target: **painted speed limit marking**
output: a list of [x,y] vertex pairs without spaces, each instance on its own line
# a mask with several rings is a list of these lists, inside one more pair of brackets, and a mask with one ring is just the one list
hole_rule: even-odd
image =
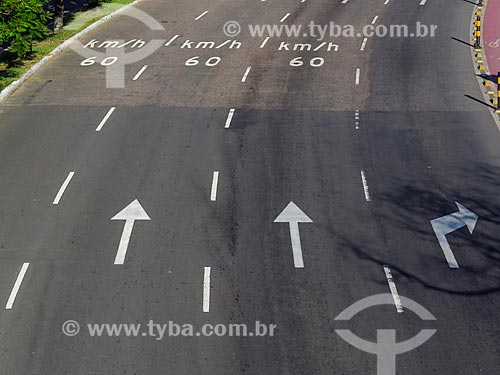
[[[221,57],[216,56],[208,58],[205,62],[205,66],[210,67],[216,66],[222,61]],[[199,65],[200,63],[199,58],[200,60],[200,56],[195,56],[186,60],[185,65],[190,67]]]
[[[103,59],[100,63],[100,65],[105,66],[110,66],[114,64],[118,61],[118,57],[112,56]],[[87,58],[80,63],[81,66],[91,66],[97,63],[97,58],[98,57],[95,56]]]
[[[325,62],[324,58],[320,57],[314,57],[309,61],[309,65],[312,67],[319,67],[323,66]],[[303,61],[303,57],[296,57],[291,60],[289,64],[293,67],[300,67],[304,66],[305,62]]]

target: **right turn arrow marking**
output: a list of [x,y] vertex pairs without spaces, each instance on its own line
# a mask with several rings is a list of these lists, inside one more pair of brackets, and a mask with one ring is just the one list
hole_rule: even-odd
[[431,224],[440,245],[450,268],[459,268],[458,263],[447,240],[446,235],[466,226],[472,235],[473,232],[479,217],[473,212],[468,209],[464,206],[457,202],[455,202],[459,210],[458,212],[432,220],[431,219]]

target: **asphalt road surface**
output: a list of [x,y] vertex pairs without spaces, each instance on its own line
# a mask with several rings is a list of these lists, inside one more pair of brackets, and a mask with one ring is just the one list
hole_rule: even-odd
[[[317,0],[248,1],[210,0],[195,1],[145,0],[136,7],[156,19],[164,31],[128,16],[117,16],[80,40],[90,56],[83,56],[70,49],[53,59],[0,106],[0,300],[7,304],[0,314],[0,373],[8,375],[117,374],[313,374],[358,375],[377,374],[377,357],[352,346],[335,332],[347,328],[363,339],[376,342],[378,330],[395,329],[398,341],[409,340],[425,328],[437,331],[424,345],[397,356],[397,375],[500,374],[500,232],[498,184],[500,173],[500,133],[477,83],[469,43],[474,5],[468,1],[407,0],[345,1]],[[252,327],[256,321],[277,326],[274,336],[256,337],[139,337],[91,337],[85,325],[96,323],[146,323],[150,321],[193,325],[245,323]],[[325,38],[251,37],[247,24],[306,24],[352,25],[358,30],[367,25],[438,25],[434,38]],[[161,47],[124,67],[124,88],[107,88],[107,75],[113,68],[113,55],[139,51],[142,42],[162,40]],[[430,221],[443,216],[455,221],[446,238],[460,268],[450,268]],[[355,302],[382,293],[392,297],[395,303],[365,309],[347,322],[334,318]],[[291,201],[304,213],[289,220],[304,221],[297,225],[274,221]],[[436,318],[425,322],[407,305],[405,297],[417,302]],[[67,319],[80,322],[81,333],[69,338],[60,328]],[[243,32],[233,39],[222,32],[227,21],[239,21]],[[105,48],[101,43],[117,40],[128,45]],[[456,201],[471,211],[460,217]],[[110,220],[137,199],[130,209]],[[296,43],[311,43],[303,51]],[[116,264],[120,250],[124,264]]]

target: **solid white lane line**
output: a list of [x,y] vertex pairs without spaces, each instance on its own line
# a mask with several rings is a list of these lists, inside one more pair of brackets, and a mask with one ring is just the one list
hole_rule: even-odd
[[262,43],[261,44],[259,48],[262,48],[260,49],[264,48],[268,41],[269,41],[270,37],[266,37]]
[[213,176],[211,192],[211,201],[216,201],[217,197],[217,192],[219,176],[219,171],[214,171]]
[[170,46],[179,36],[178,34],[174,36],[164,45],[166,46]]
[[369,202],[371,201],[370,192],[369,194],[369,189],[365,173],[364,171],[361,171],[361,176],[364,192],[366,201]]
[[60,188],[53,202],[53,205],[58,205],[64,193],[72,179],[75,173],[76,172],[70,172]]
[[231,122],[235,112],[235,109],[230,109],[228,116],[226,120],[225,127],[226,129],[230,127]]
[[364,51],[366,44],[368,40],[368,38],[364,38],[361,46],[360,51]]
[[210,310],[210,291],[211,271],[211,267],[205,267],[204,270],[204,274],[203,295],[203,312],[208,313]]
[[12,290],[7,302],[6,307],[7,310],[12,309],[13,306],[17,295],[20,289],[21,285],[29,266],[29,263],[24,263],[19,273]]
[[197,17],[196,16],[195,20],[199,20],[200,19],[208,13],[208,11],[206,11],[204,12]]
[[111,108],[107,113],[100,123],[96,129],[96,132],[100,132],[105,124],[113,113],[115,111],[116,107],[111,107]]
[[395,283],[393,279],[391,270],[390,270],[389,266],[385,265],[383,265],[385,273],[389,286],[395,305],[398,313],[403,313],[404,311],[398,292]]
[[137,81],[144,72],[147,69],[148,65],[144,65],[139,71],[133,78],[133,81]]
[[357,68],[356,71],[355,84],[358,85],[359,85],[360,79],[360,68]]
[[246,80],[250,72],[251,68],[252,67],[248,67],[245,72],[244,74],[241,82],[246,82]]
[[280,23],[284,22],[290,15],[292,13],[288,13],[284,15],[280,21]]
[[377,21],[378,20],[379,16],[375,16],[372,21],[371,24],[375,24]]

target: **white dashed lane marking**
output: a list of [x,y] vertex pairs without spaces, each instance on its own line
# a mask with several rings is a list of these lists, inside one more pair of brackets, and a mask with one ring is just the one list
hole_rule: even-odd
[[170,46],[179,36],[178,34],[174,36],[164,45],[166,46]]
[[53,205],[58,205],[64,193],[71,181],[75,173],[76,172],[70,172],[60,188],[53,202]]
[[284,15],[280,21],[282,24],[290,15],[290,13],[288,13]]
[[197,20],[198,20],[205,16],[208,12],[209,11],[204,11],[204,12],[194,19]]
[[205,267],[204,269],[204,273],[203,294],[203,312],[208,313],[210,310],[210,295],[211,271],[211,267]]
[[25,276],[29,266],[29,263],[24,263],[21,268],[10,295],[6,305],[6,309],[8,310],[12,309],[18,293],[21,287],[22,282]]
[[225,123],[225,127],[227,130],[230,126],[235,112],[235,109],[230,109],[230,110]]
[[135,81],[137,81],[148,67],[148,65],[144,65],[139,71],[133,78],[132,80]]
[[397,289],[395,283],[393,279],[392,273],[388,265],[383,265],[385,273],[389,286],[398,314],[399,313],[405,312],[404,311]]
[[366,176],[364,171],[361,171],[361,176],[362,182],[365,198],[366,201],[369,202],[371,201],[370,193],[369,192],[369,188]]
[[242,78],[242,82],[246,82],[246,80],[250,72],[251,68],[252,67],[248,67],[245,72]]
[[216,201],[217,199],[217,194],[219,175],[219,171],[214,171],[213,176],[211,192],[211,201]]
[[116,109],[116,107],[112,107],[107,113],[100,123],[96,129],[96,132],[100,132],[113,113]]

